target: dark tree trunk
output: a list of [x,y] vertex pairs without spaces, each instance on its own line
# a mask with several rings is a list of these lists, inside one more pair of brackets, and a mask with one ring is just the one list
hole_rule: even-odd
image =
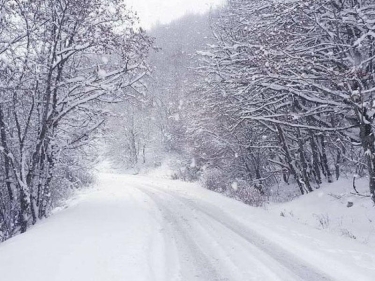
[[29,199],[23,187],[21,187],[20,190],[20,204],[19,221],[20,229],[21,233],[25,233],[27,231],[28,225],[28,221],[30,208]]
[[310,129],[310,144],[312,152],[313,168],[315,178],[318,185],[322,184],[321,171],[320,172],[319,161],[319,153],[316,141],[313,133]]
[[341,155],[341,151],[338,147],[337,152],[336,162],[335,166],[336,180],[338,180],[340,176],[340,169]]
[[310,184],[310,181],[309,176],[307,170],[308,167],[304,151],[304,142],[299,128],[297,131],[298,137],[298,141],[299,149],[300,159],[302,166],[302,175],[305,187],[307,192],[312,192],[313,190]]
[[321,149],[322,147],[321,154],[322,164],[326,173],[326,176],[329,183],[332,183],[332,174],[329,168],[327,155],[326,153],[326,149],[325,138],[322,134],[320,137],[321,141]]
[[9,148],[8,148],[6,132],[5,125],[3,108],[1,104],[0,105],[0,126],[1,144],[4,150],[4,159],[5,179],[5,183],[7,188],[8,194],[10,201],[13,201],[14,197],[11,184],[10,173],[11,168],[10,167],[11,164],[9,160]]
[[363,148],[365,152],[368,164],[368,168],[367,166],[369,177],[369,187],[372,200],[375,202],[375,146],[374,141],[375,143],[375,137],[373,132],[371,123],[367,122],[362,122],[360,126],[360,136],[362,143]]
[[278,135],[283,149],[285,154],[286,160],[290,170],[294,177],[297,183],[299,188],[302,195],[306,193],[305,192],[302,184],[302,180],[297,172],[293,163],[293,159],[292,158],[287,144],[286,141],[284,133],[280,125],[276,125],[278,131]]

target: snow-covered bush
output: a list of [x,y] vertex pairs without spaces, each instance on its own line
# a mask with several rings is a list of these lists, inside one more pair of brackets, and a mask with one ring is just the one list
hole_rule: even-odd
[[200,178],[200,182],[201,182],[203,186],[210,190],[222,193],[223,192],[225,192],[228,188],[230,184],[230,183],[228,179],[222,171],[216,168],[207,168],[206,170],[205,168]]

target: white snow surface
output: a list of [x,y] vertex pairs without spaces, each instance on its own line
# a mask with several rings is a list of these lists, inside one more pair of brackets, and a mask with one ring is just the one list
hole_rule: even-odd
[[232,281],[263,280],[267,281],[278,280],[342,280],[375,280],[375,249],[359,242],[289,220],[259,208],[254,208],[193,184],[146,176],[125,175],[100,173],[97,187],[82,193],[65,208],[58,211],[52,216],[33,227],[26,233],[0,244],[0,279],[6,281],[74,281],[105,281],[118,280],[127,281],[227,280]]
[[[269,212],[283,217],[287,220],[291,220],[298,223],[305,224],[323,231],[330,232],[348,239],[355,239],[369,247],[375,248],[375,208],[374,204],[370,198],[361,196],[363,194],[369,194],[368,179],[365,177],[356,179],[356,186],[358,191],[361,195],[356,194],[353,188],[352,177],[342,178],[332,183],[324,183],[320,188],[309,194],[296,198],[290,202],[271,204],[267,206]],[[296,186],[289,187],[283,186],[279,189],[284,190],[291,188],[297,190]],[[349,202],[352,204],[348,207]]]

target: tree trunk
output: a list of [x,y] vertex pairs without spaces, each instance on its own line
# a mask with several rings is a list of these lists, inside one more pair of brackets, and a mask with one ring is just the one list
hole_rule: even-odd
[[313,190],[310,184],[310,181],[309,176],[307,170],[308,167],[305,155],[304,149],[304,145],[300,129],[297,129],[298,139],[299,150],[301,165],[302,163],[302,175],[305,187],[307,192],[312,192]]
[[25,233],[27,231],[29,218],[30,205],[29,198],[25,190],[24,191],[24,187],[21,187],[20,190],[20,202],[19,221],[20,229],[21,233]]
[[338,147],[337,152],[336,162],[335,166],[336,180],[338,180],[340,176],[340,169],[341,155],[341,151]]
[[329,183],[332,183],[332,176],[331,172],[329,168],[328,161],[326,153],[325,137],[322,135],[320,136],[321,140],[321,149],[322,147],[321,154],[322,164],[325,170],[327,179]]
[[319,162],[319,154],[317,144],[313,133],[310,129],[309,133],[310,135],[310,144],[312,153],[313,163],[313,169],[315,178],[318,185],[322,184],[321,171],[320,173]]
[[5,125],[3,107],[1,103],[0,105],[0,128],[1,144],[4,150],[4,159],[5,179],[5,183],[7,188],[8,194],[10,201],[13,201],[14,197],[14,195],[12,189],[10,175],[10,166],[11,164],[9,160],[9,149],[7,143],[7,139]]
[[283,150],[284,150],[286,159],[289,166],[289,168],[293,175],[297,183],[299,188],[302,195],[306,193],[305,192],[302,184],[302,180],[297,172],[295,165],[293,163],[292,157],[291,157],[289,149],[287,145],[284,133],[280,125],[276,125],[277,131],[278,129],[278,134]]
[[360,136],[362,143],[363,148],[368,162],[369,186],[371,197],[375,204],[375,143],[374,145],[375,139],[374,132],[372,131],[372,127],[371,123],[367,122],[361,122],[360,129]]

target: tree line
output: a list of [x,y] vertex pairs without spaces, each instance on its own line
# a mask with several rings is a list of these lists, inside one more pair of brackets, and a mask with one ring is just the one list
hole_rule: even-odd
[[31,1],[13,0],[0,0],[0,7],[0,242],[20,232],[25,232],[29,226],[46,216],[57,201],[73,186],[81,186],[91,181],[88,170],[94,150],[92,146],[94,137],[102,130],[102,126],[108,113],[103,105],[122,101],[125,97],[137,95],[145,88],[141,82],[148,71],[145,60],[152,41],[139,26],[136,15],[129,11],[121,0],[35,0]]
[[369,194],[375,203],[375,180],[374,107],[375,7],[372,0],[333,0],[255,1],[229,0],[226,6],[211,17],[213,40],[209,46],[198,53],[200,81],[188,96],[190,109],[186,137],[193,151],[192,155],[203,169],[208,186],[225,190],[236,180],[236,186],[230,192],[246,201],[267,195],[269,188],[281,180],[295,183],[302,195],[320,187],[323,181],[331,182],[342,173],[363,175],[366,169],[369,177]]
[[119,164],[124,157],[116,152],[124,143],[123,152],[130,158],[128,168],[136,162],[161,161],[164,155],[173,154],[179,157],[172,164],[175,173],[172,177],[187,180],[201,180],[206,187],[235,197],[249,204],[258,205],[269,199],[277,189],[289,184],[297,187],[289,196],[310,193],[326,182],[330,183],[342,177],[369,176],[369,191],[366,195],[375,200],[374,113],[374,47],[375,5],[369,0],[248,1],[238,0],[228,0],[224,7],[211,11],[209,16],[190,15],[164,26],[158,26],[151,31],[161,48],[158,52],[152,53],[149,63],[153,71],[152,78],[145,83],[148,87],[147,101],[132,108],[122,120],[127,140],[122,141],[120,136],[116,138],[117,143],[112,154]]

